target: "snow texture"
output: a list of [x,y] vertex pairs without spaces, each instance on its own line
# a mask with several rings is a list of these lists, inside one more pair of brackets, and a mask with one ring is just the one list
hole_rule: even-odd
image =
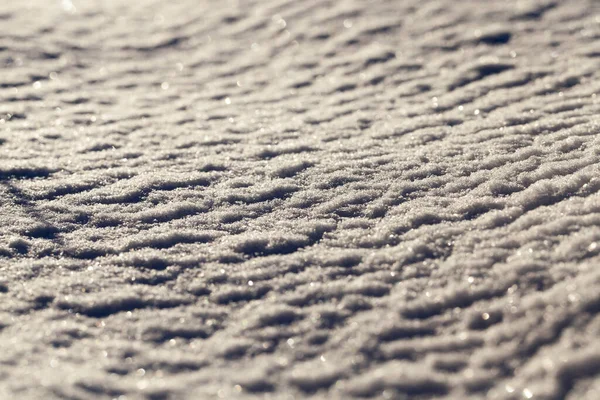
[[3,0],[0,7],[0,399],[325,399],[380,398],[599,399],[600,387],[600,3],[593,0],[391,0],[105,1]]

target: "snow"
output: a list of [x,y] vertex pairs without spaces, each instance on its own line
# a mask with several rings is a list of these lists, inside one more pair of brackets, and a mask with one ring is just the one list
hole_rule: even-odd
[[600,397],[600,272],[600,163],[598,7],[594,0],[396,1],[392,0],[290,1],[48,1],[0,2],[0,343],[0,399],[23,399],[386,398],[595,399]]

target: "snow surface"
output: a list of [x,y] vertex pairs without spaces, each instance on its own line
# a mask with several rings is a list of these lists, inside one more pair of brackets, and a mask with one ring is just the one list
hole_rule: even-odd
[[0,399],[62,399],[381,398],[600,399],[600,6],[597,1],[435,0],[97,1],[3,0],[0,7]]

